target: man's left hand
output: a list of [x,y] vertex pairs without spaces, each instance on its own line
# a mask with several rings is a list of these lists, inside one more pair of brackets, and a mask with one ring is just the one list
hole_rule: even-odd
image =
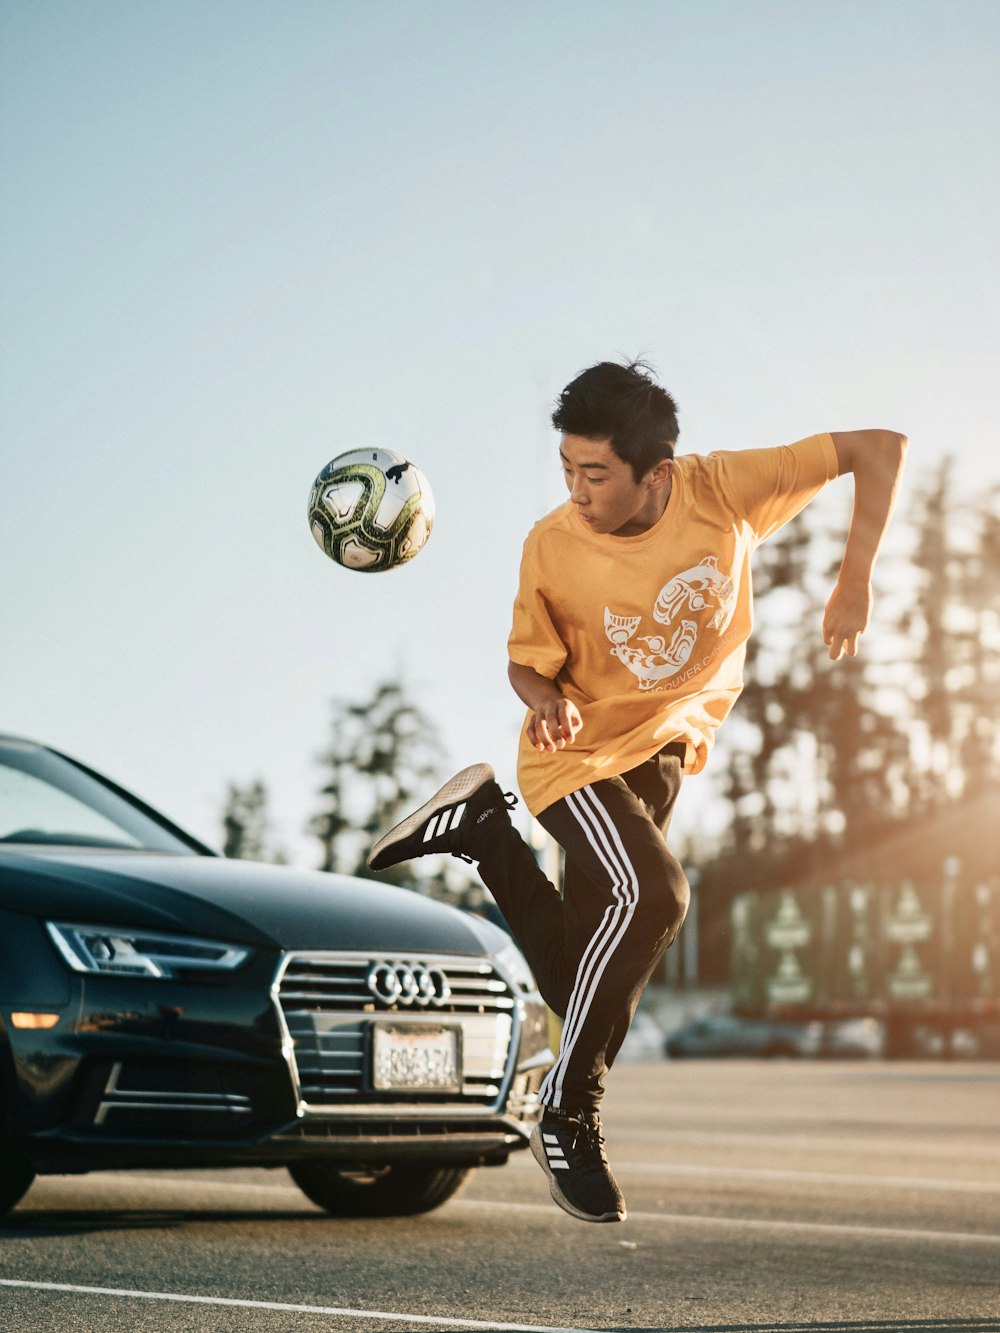
[[844,653],[849,657],[856,657],[859,636],[868,628],[872,607],[872,592],[870,582],[866,580],[852,581],[839,580],[827,604],[823,622],[823,640],[829,647],[829,658],[833,661],[840,660]]

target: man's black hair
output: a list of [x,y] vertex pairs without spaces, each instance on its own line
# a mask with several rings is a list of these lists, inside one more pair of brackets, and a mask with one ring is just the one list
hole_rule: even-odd
[[582,371],[561,393],[551,419],[554,427],[561,432],[594,440],[608,439],[614,454],[630,465],[637,483],[661,460],[672,458],[679,433],[676,404],[671,395],[654,382],[652,368],[637,358],[625,364],[602,362]]

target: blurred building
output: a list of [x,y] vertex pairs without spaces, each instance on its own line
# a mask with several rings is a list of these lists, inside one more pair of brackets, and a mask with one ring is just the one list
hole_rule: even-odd
[[743,1013],[826,1018],[871,1015],[884,1019],[889,1054],[952,1053],[957,1033],[967,1034],[971,1053],[1000,1056],[1000,789],[948,807],[937,817],[894,834],[872,847],[849,850],[819,872],[798,882],[742,892],[732,901],[731,986],[734,1009]]

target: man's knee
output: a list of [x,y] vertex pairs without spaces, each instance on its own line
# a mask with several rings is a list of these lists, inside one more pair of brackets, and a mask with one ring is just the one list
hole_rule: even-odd
[[689,909],[691,898],[691,891],[689,883],[683,871],[679,871],[675,881],[673,892],[675,907],[675,917],[673,925],[671,939],[676,936],[682,925]]
[[691,891],[687,879],[679,865],[667,865],[656,877],[648,877],[640,886],[637,909],[644,922],[658,930],[656,934],[666,937],[667,945],[673,940],[682,925],[690,904]]

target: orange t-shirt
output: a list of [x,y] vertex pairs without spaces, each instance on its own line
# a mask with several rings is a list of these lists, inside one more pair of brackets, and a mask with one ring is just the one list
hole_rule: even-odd
[[517,776],[525,802],[533,815],[589,783],[629,771],[675,739],[688,741],[686,773],[703,770],[717,730],[741,692],[745,647],[752,625],[751,552],[800,510],[838,473],[838,457],[830,434],[821,434],[781,447],[677,457],[672,472],[672,487],[664,513],[652,527],[639,535],[620,537],[590,531],[569,501],[539,521],[525,542],[509,647],[510,659],[556,681],[565,696],[579,707],[584,726],[573,744],[555,752],[535,751],[522,727]]

